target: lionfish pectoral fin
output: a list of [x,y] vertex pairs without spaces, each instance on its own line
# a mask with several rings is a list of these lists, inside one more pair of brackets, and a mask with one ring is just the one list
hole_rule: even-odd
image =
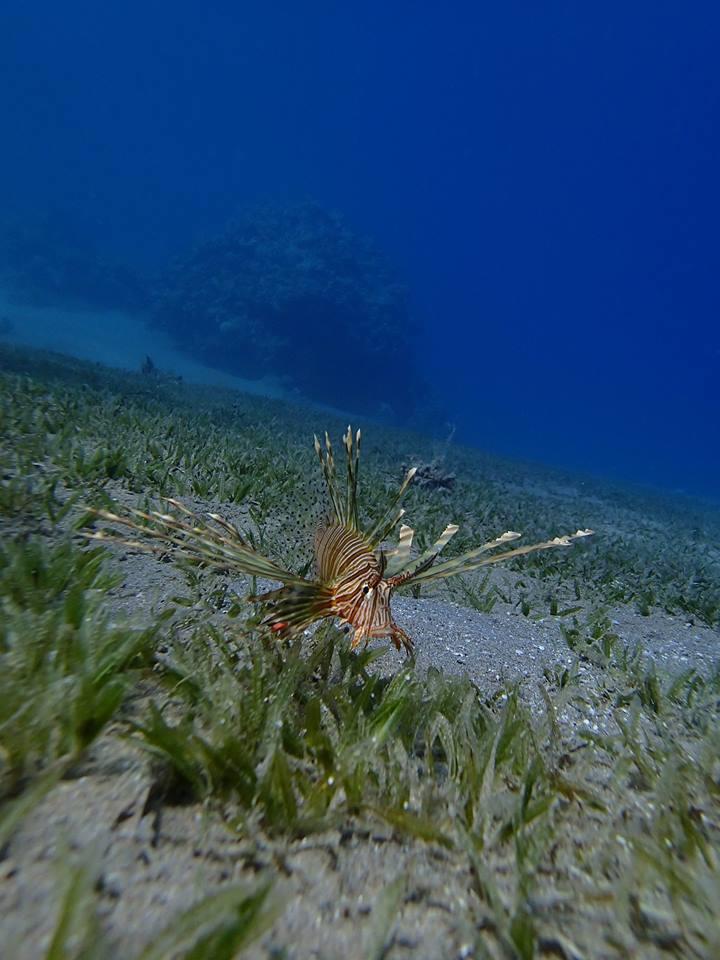
[[406,527],[402,526],[400,541],[397,551],[398,557],[403,556],[402,560],[393,564],[393,577],[396,586],[406,581],[432,566],[443,549],[459,530],[459,525],[450,522],[445,528],[439,538],[427,549],[412,561],[409,557],[409,545],[405,546],[403,539],[404,531],[406,540],[409,532],[411,541],[413,531]]
[[405,524],[401,524],[398,544],[396,547],[384,550],[383,554],[386,558],[386,568],[385,572],[390,576],[403,570],[408,567],[411,561],[411,550],[414,534],[414,529]]
[[554,548],[570,546],[574,541],[593,535],[593,531],[589,529],[577,531],[573,534],[562,535],[546,541],[517,548],[487,557],[481,557],[484,552],[512,539],[516,539],[520,534],[509,532],[481,547],[421,572],[414,573],[407,582],[419,583],[425,581],[442,579],[471,572],[477,569],[519,556]]
[[91,511],[99,520],[123,526],[133,532],[133,539],[129,539],[111,529],[95,531],[85,535],[90,538],[122,544],[133,548],[156,553],[172,550],[176,555],[222,570],[228,569],[249,575],[262,577],[290,584],[302,584],[304,580],[283,568],[254,549],[234,525],[215,514],[209,514],[212,525],[193,513],[177,500],[164,498],[175,510],[175,514],[154,510],[146,511],[116,504],[113,512],[95,508]]

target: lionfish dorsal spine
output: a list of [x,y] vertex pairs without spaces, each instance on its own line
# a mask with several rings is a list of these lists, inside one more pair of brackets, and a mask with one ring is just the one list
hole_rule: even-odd
[[376,547],[386,539],[395,528],[405,514],[405,510],[400,505],[418,469],[413,466],[407,473],[393,501],[384,514],[368,534],[368,540]]
[[325,437],[325,452],[320,442],[314,435],[314,447],[319,460],[334,515],[339,524],[345,524],[345,513],[341,497],[338,489],[332,445],[327,431]]
[[353,441],[352,429],[349,424],[343,439],[346,452],[347,470],[347,486],[345,512],[345,522],[353,530],[359,530],[358,502],[357,497],[361,432],[358,428]]

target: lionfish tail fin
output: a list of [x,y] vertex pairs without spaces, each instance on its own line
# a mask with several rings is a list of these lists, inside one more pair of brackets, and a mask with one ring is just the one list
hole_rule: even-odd
[[275,589],[259,595],[247,597],[249,601],[259,603],[263,609],[262,625],[267,626],[274,633],[284,638],[290,639],[300,634],[315,622],[333,615],[333,599],[331,591],[316,581],[306,581]]
[[184,557],[216,568],[233,570],[253,576],[265,577],[288,584],[303,583],[303,579],[285,570],[255,550],[234,525],[215,514],[209,514],[210,524],[194,514],[176,500],[165,498],[175,512],[145,511],[133,508],[115,512],[100,510],[92,511],[97,518],[114,526],[119,525],[130,531],[133,536],[125,536],[111,528],[94,531],[86,535],[92,539],[119,544],[147,552],[164,553],[170,550],[177,556]]
[[443,579],[473,571],[481,567],[493,564],[519,556],[544,550],[569,546],[575,541],[593,534],[592,529],[577,530],[576,533],[556,537],[550,540],[520,547],[487,557],[481,555],[504,543],[517,538],[520,534],[509,532],[482,546],[436,566],[419,570],[403,581],[415,583]]

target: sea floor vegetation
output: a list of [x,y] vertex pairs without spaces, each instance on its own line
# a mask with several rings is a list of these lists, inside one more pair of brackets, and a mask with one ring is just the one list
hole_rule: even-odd
[[410,489],[407,504],[421,552],[449,518],[460,524],[458,553],[499,530],[522,529],[535,541],[581,524],[597,534],[569,550],[540,553],[455,581],[422,584],[396,600],[396,615],[417,641],[414,662],[379,642],[357,651],[331,621],[285,644],[260,629],[258,612],[242,598],[267,585],[164,555],[152,556],[86,538],[111,502],[142,510],[161,497],[178,497],[196,512],[219,512],[290,570],[306,564],[302,511],[317,467],[306,437],[328,425],[338,437],[345,425],[309,408],[125,374],[51,355],[0,347],[0,930],[4,956],[22,958],[405,958],[639,958],[720,956],[720,670],[720,511],[713,505],[509,462],[374,425],[364,450],[363,503],[389,505],[403,464],[439,464],[454,482]]

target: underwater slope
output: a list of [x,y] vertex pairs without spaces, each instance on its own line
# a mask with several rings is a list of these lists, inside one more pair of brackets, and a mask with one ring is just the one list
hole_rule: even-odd
[[[83,363],[12,350],[1,352],[0,588],[3,730],[0,821],[6,868],[0,891],[3,936],[19,956],[44,956],[43,937],[81,937],[97,954],[104,940],[118,956],[185,954],[198,942],[256,943],[250,955],[411,956],[654,956],[669,945],[681,955],[716,956],[717,804],[714,763],[718,725],[716,515],[700,502],[671,501],[433,445],[417,436],[370,429],[361,478],[366,501],[378,507],[392,497],[400,466],[410,458],[456,476],[449,490],[431,484],[410,493],[407,508],[420,538],[457,517],[471,542],[480,531],[521,528],[541,538],[572,520],[599,531],[593,542],[485,578],[469,579],[452,595],[434,590],[397,598],[394,613],[418,645],[417,662],[409,669],[396,653],[355,655],[331,624],[294,647],[268,642],[241,598],[252,585],[243,579],[120,549],[83,546],[87,504],[107,505],[109,495],[132,506],[164,494],[179,497],[195,510],[223,512],[281,561],[301,563],[303,526],[292,500],[305,498],[315,465],[309,435],[327,425],[337,436],[345,425],[277,401],[142,379]],[[65,836],[71,848],[50,875],[46,859]]]

